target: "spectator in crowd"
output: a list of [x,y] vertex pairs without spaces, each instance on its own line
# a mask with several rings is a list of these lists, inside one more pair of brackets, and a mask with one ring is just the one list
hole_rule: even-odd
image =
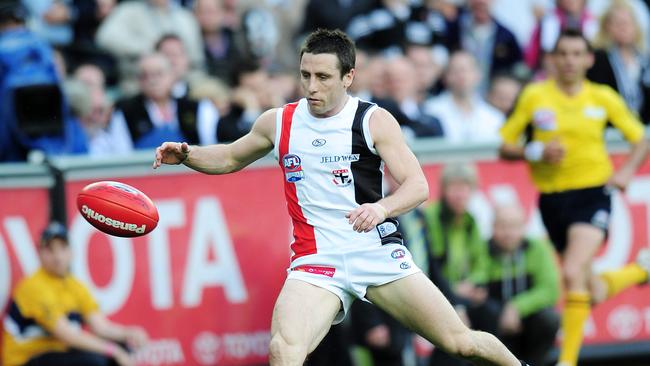
[[445,49],[441,55],[439,48],[415,44],[408,44],[405,51],[405,55],[413,64],[417,75],[418,93],[422,94],[423,99],[427,99],[439,93],[441,87],[439,82],[448,59],[448,54]]
[[[124,326],[111,321],[103,315],[88,288],[69,272],[72,256],[65,227],[60,223],[52,222],[43,231],[37,248],[41,267],[34,273],[20,281],[15,289],[4,321],[3,344],[3,366],[33,366],[66,365],[101,366],[109,365],[113,362],[120,366],[135,366],[134,358],[122,347],[137,348],[146,344],[148,336],[144,329],[136,326]],[[80,327],[85,324],[88,330]]]
[[46,40],[52,45],[58,47],[64,47],[70,45],[73,40],[74,35],[73,30],[73,23],[76,17],[73,0],[21,0],[29,12],[30,17],[27,23],[30,29],[38,36]]
[[185,97],[181,98],[174,98],[171,93],[174,82],[174,75],[170,61],[163,55],[159,53],[153,53],[142,57],[139,63],[139,75],[140,93],[133,97],[124,98],[116,103],[116,109],[110,121],[109,130],[116,143],[120,141],[119,152],[127,152],[133,149],[154,147],[166,140],[176,139],[197,144],[209,144],[217,141],[217,125],[219,121],[219,113],[209,100],[193,101]]
[[0,161],[24,161],[31,150],[39,150],[51,155],[64,154],[85,153],[87,148],[83,130],[77,121],[70,114],[61,89],[60,79],[55,67],[53,51],[50,45],[25,27],[26,11],[18,1],[6,1],[0,4],[0,134]]
[[425,95],[418,82],[418,75],[412,62],[407,57],[397,57],[387,62],[387,88],[389,97],[396,102],[401,112],[408,117],[409,123],[401,125],[402,129],[406,136],[415,137],[434,137],[443,136],[444,132],[438,119],[424,111],[423,104]]
[[237,68],[237,85],[234,89],[232,95],[230,109],[229,113],[221,118],[219,123],[217,135],[220,141],[233,141],[249,132],[252,125],[256,118],[265,110],[269,108],[282,106],[287,102],[281,98],[281,95],[271,88],[270,77],[267,71],[258,63],[254,61],[240,63]]
[[[626,0],[629,6],[631,6],[636,19],[635,20],[644,35],[646,42],[650,41],[650,1],[646,0]],[[593,15],[602,20],[603,15],[616,0],[590,0],[586,3],[588,8]]]
[[352,18],[347,30],[351,37],[356,40],[360,48],[369,50],[373,52],[382,52],[387,55],[393,55],[404,51],[410,45],[433,47],[437,56],[436,62],[440,63],[448,56],[450,29],[444,13],[444,7],[439,5],[445,1],[435,1],[415,2],[407,0],[383,0],[376,3],[375,8]]
[[[414,138],[418,136],[442,136],[442,131],[439,121],[431,116],[429,120],[430,125],[425,124],[417,120],[413,120],[403,112],[398,102],[393,99],[390,92],[388,78],[388,62],[380,56],[369,56],[365,51],[357,51],[356,58],[356,71],[354,81],[349,90],[351,94],[360,98],[374,103],[390,112],[397,120],[404,134],[408,138]],[[413,75],[413,71],[408,64],[405,78],[410,80],[409,75]],[[398,84],[401,82],[397,81],[393,84]],[[401,89],[397,85],[395,89]],[[396,78],[402,77],[397,74]]]
[[505,118],[502,113],[490,105],[481,97],[478,89],[481,78],[481,73],[477,61],[473,55],[465,51],[456,51],[451,56],[444,75],[444,82],[447,90],[439,95],[427,101],[425,108],[427,113],[440,119],[446,140],[452,143],[483,142],[495,142],[499,141],[498,131]]
[[504,116],[509,114],[513,108],[522,86],[522,82],[513,76],[508,74],[501,74],[494,77],[491,82],[487,97],[487,101],[494,107],[501,112]]
[[401,366],[405,364],[404,360],[406,352],[410,346],[410,342],[412,334],[391,316],[371,303],[363,301],[357,301],[352,304],[350,311],[350,316],[351,324],[350,328],[355,343],[365,348],[370,352],[373,366]]
[[[487,290],[480,284],[485,284],[487,279],[487,267],[489,256],[487,243],[481,238],[477,222],[468,210],[471,197],[477,185],[478,179],[476,169],[472,164],[455,163],[444,166],[440,179],[441,183],[440,201],[426,205],[414,211],[413,215],[403,220],[409,248],[416,259],[417,263],[449,300],[463,320],[473,328],[497,334],[497,319],[489,315],[495,311],[488,307],[494,305],[487,302]],[[461,361],[440,350],[435,350],[430,361],[432,366],[449,366],[470,365],[465,361]]]
[[231,89],[223,82],[219,79],[210,77],[201,77],[192,81],[192,88],[188,97],[193,100],[200,100],[205,99],[210,100],[217,109],[220,115],[228,115],[230,108]]
[[73,18],[73,27],[74,39],[72,44],[65,50],[68,62],[73,70],[81,65],[91,63],[99,66],[107,76],[109,85],[116,85],[118,76],[117,73],[117,66],[114,58],[107,52],[100,49],[95,42],[95,38],[97,30],[106,17],[112,12],[116,4],[116,0],[72,0],[72,11],[76,14]]
[[492,316],[499,321],[499,337],[517,357],[525,358],[535,365],[544,365],[548,353],[554,344],[559,326],[559,314],[553,309],[560,296],[559,281],[559,272],[552,247],[545,241],[525,238],[525,213],[520,206],[511,204],[498,206],[495,210],[494,218],[493,235],[489,243],[490,260],[488,266],[488,299],[497,305],[489,308],[499,309]]
[[203,49],[208,74],[217,77],[231,86],[234,82],[232,75],[237,65],[243,57],[241,47],[237,42],[235,30],[226,26],[223,21],[223,0],[196,0],[194,4],[194,14],[199,24],[202,35]]
[[272,62],[274,69],[270,71],[280,71],[284,72],[297,70],[298,66],[296,58],[294,57],[295,51],[299,46],[297,38],[304,21],[305,11],[308,0],[278,0],[270,1],[248,0],[238,0],[239,8],[244,10],[244,14],[252,8],[261,8],[271,14],[276,23],[279,40],[273,53],[274,56]]
[[490,78],[498,73],[512,72],[518,67],[523,65],[523,56],[522,51],[513,33],[493,17],[491,13],[492,0],[467,0],[467,11],[462,11],[454,22],[450,23],[449,28],[450,47],[451,51],[462,49],[472,54],[476,60],[482,60],[479,64],[481,75],[480,89],[483,93],[487,91]]
[[190,87],[188,80],[190,77],[190,61],[187,56],[187,52],[182,40],[176,34],[166,34],[155,44],[155,51],[159,52],[167,57],[172,66],[175,82],[172,89],[172,96],[175,98],[182,98],[188,95]]
[[112,111],[112,104],[106,94],[105,87],[105,78],[101,69],[95,65],[91,64],[83,64],[74,73],[74,80],[80,82],[85,86],[85,90],[90,103],[88,113],[80,116],[80,120],[85,130],[88,141],[88,151],[91,156],[102,156],[121,152],[115,148],[121,146],[122,142],[118,141],[114,141],[115,136],[111,135],[108,130],[108,127]]
[[244,58],[260,64],[267,70],[273,69],[277,69],[275,62],[275,54],[279,41],[279,28],[276,20],[268,10],[256,7],[246,10],[242,15],[241,24]]
[[320,28],[327,29],[338,29],[345,30],[347,29],[351,19],[358,15],[365,14],[372,10],[376,0],[309,0],[305,10],[305,14],[301,34],[307,34]]
[[650,123],[650,64],[647,57],[646,48],[646,41],[637,21],[633,9],[627,1],[615,0],[602,17],[600,30],[593,45],[598,49],[594,54],[594,65],[587,73],[587,78],[595,82],[606,84],[618,91],[625,101],[629,109],[636,113],[644,124]]
[[96,39],[98,46],[108,51],[118,59],[125,90],[130,92],[135,86],[137,63],[140,57],[153,51],[155,44],[163,35],[171,33],[176,34],[184,41],[193,68],[203,68],[204,57],[199,26],[196,20],[189,11],[172,3],[171,0],[138,0],[120,3],[103,22],[97,32]]
[[[543,16],[534,30],[532,36],[525,53],[525,59],[528,66],[533,70],[537,70],[543,67],[548,67],[549,62],[545,59],[552,50],[558,37],[563,30],[568,29],[572,29],[581,31],[589,41],[595,37],[598,30],[598,21],[586,7],[586,0],[555,0],[556,7]],[[553,70],[545,70],[549,73]]]
[[[595,276],[591,271],[592,263],[607,236],[611,209],[611,196],[614,189],[624,191],[648,155],[648,144],[643,125],[626,106],[623,100],[611,87],[586,81],[586,71],[593,63],[593,55],[589,43],[582,34],[574,30],[565,30],[559,37],[551,57],[556,72],[554,77],[544,82],[530,84],[523,90],[512,113],[500,131],[503,141],[498,152],[503,160],[527,160],[536,188],[540,191],[539,206],[542,219],[553,244],[561,258],[561,268],[566,291],[562,316],[562,339],[558,365],[574,366],[578,363],[584,328],[593,306],[615,296],[627,288],[648,282],[648,272],[650,268],[650,250],[642,249],[637,254],[637,262]],[[604,130],[609,122],[616,127],[630,144],[629,153],[615,171],[607,151]]]

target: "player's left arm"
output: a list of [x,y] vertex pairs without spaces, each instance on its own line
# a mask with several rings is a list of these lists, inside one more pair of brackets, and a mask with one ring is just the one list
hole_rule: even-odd
[[136,326],[126,326],[113,322],[104,315],[98,311],[90,314],[85,319],[92,333],[102,338],[114,341],[128,344],[131,347],[136,349],[145,345],[148,341],[148,334],[142,327]]
[[354,230],[360,232],[367,232],[389,217],[398,216],[416,207],[427,199],[429,194],[428,184],[418,161],[413,153],[405,142],[399,124],[392,115],[382,108],[378,108],[371,115],[369,121],[369,130],[374,143],[374,147],[399,186],[393,193],[374,203],[367,203],[360,206],[346,215]]
[[630,153],[623,164],[611,177],[608,184],[624,191],[634,175],[645,160],[648,154],[649,147],[643,124],[634,116],[620,96],[616,92],[611,89],[605,89],[603,99],[605,102],[607,113],[612,124],[623,134],[626,139],[632,145]]

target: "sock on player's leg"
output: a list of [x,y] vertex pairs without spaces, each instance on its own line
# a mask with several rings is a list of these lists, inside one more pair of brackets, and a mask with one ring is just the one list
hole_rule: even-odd
[[583,327],[590,313],[590,295],[585,292],[569,292],[566,297],[564,310],[563,310],[561,326],[563,334],[559,362],[571,366],[576,366],[583,336]]
[[619,269],[605,272],[600,275],[607,285],[607,297],[609,298],[634,285],[641,284],[648,281],[648,272],[637,263],[631,263]]

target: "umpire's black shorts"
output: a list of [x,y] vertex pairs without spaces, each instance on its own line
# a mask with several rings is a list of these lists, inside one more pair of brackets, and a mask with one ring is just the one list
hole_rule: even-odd
[[556,249],[561,253],[566,249],[568,230],[571,225],[577,223],[584,223],[589,224],[601,229],[607,234],[609,223],[611,208],[611,190],[607,187],[599,186],[597,187],[573,190],[556,193],[546,193],[540,194],[539,201],[539,206],[542,219],[551,240]]

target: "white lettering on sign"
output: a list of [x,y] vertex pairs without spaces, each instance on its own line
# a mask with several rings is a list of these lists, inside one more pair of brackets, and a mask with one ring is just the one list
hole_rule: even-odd
[[[103,312],[110,314],[117,312],[128,299],[133,287],[134,274],[135,270],[133,248],[131,239],[101,234],[78,213],[71,224],[69,235],[73,251],[72,268],[73,273],[77,275],[81,281],[87,284],[95,296]],[[105,235],[112,253],[112,262],[113,266],[109,283],[101,288],[96,285],[91,275],[91,264],[88,260],[88,249],[91,239],[95,235]]]
[[185,211],[183,201],[179,199],[156,202],[160,217],[157,228],[147,236],[148,244],[148,254],[150,263],[149,268],[149,274],[152,302],[153,308],[159,310],[169,309],[173,307],[172,270],[170,252],[170,248],[169,230],[178,228],[182,228],[185,223]]
[[155,340],[150,340],[144,348],[136,352],[135,357],[137,364],[144,364],[153,366],[166,365],[172,365],[176,364],[185,365],[185,356],[181,345],[178,339],[157,339]]
[[[187,261],[181,301],[185,307],[195,307],[200,305],[203,291],[206,287],[218,285],[224,288],[226,298],[232,303],[240,303],[245,301],[248,297],[226,222],[222,207],[219,201],[213,198],[204,197],[198,199],[193,216],[194,220],[189,243],[189,252]],[[216,257],[213,261],[208,260],[210,249]]]

